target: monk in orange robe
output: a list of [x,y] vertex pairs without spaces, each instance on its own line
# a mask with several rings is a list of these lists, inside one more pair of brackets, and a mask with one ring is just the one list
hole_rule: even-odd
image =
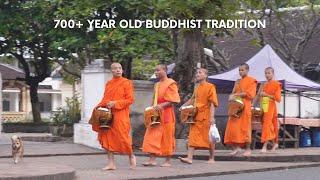
[[166,157],[165,162],[160,166],[166,167],[171,166],[170,160],[175,148],[175,122],[174,103],[179,103],[180,99],[176,82],[174,80],[167,77],[167,66],[162,64],[156,66],[155,73],[156,76],[159,81],[158,88],[158,93],[157,104],[154,108],[160,111],[160,124],[153,126],[147,127],[142,147],[142,151],[150,154],[150,157],[148,161],[143,163],[144,166],[156,166],[156,156],[162,156]]
[[208,163],[214,163],[214,152],[215,146],[214,142],[209,142],[209,132],[211,124],[214,124],[214,107],[218,107],[218,102],[217,98],[216,89],[214,85],[206,81],[207,77],[207,70],[203,68],[197,69],[196,78],[198,84],[195,89],[193,97],[186,102],[183,106],[195,104],[197,109],[197,113],[194,120],[196,124],[191,124],[190,127],[188,143],[188,154],[186,158],[180,158],[181,161],[185,163],[192,164],[193,154],[195,149],[208,149],[210,155]]
[[113,117],[113,121],[110,129],[106,130],[100,129],[98,124],[91,124],[94,131],[98,132],[98,139],[101,145],[108,153],[108,158],[109,164],[102,170],[115,170],[116,168],[114,160],[114,153],[125,154],[129,156],[130,168],[134,169],[136,165],[136,159],[133,153],[132,146],[132,140],[130,134],[130,121],[129,114],[130,110],[129,107],[134,101],[133,85],[131,81],[121,76],[123,72],[122,67],[119,63],[113,63],[111,66],[111,70],[113,75],[112,79],[106,83],[105,88],[104,94],[103,98],[96,108],[105,107],[111,110]]
[[233,150],[230,155],[237,155],[241,151],[241,147],[245,147],[246,149],[242,156],[251,156],[251,151],[250,147],[251,143],[251,135],[252,131],[251,126],[251,102],[253,98],[254,98],[256,94],[256,90],[257,82],[254,78],[248,76],[249,68],[248,64],[242,64],[239,68],[239,72],[241,79],[236,82],[233,90],[231,95],[229,96],[229,100],[237,98],[241,98],[244,103],[244,108],[239,118],[229,117],[226,128],[224,139],[224,143],[231,146]]
[[271,67],[269,67],[265,69],[265,77],[266,75],[267,82],[262,85],[262,92],[258,95],[266,100],[263,101],[269,101],[267,102],[261,102],[263,103],[267,103],[267,107],[265,111],[264,111],[262,123],[262,130],[261,141],[263,145],[261,152],[265,153],[267,150],[268,141],[273,143],[272,151],[275,151],[278,146],[278,135],[279,131],[278,122],[278,115],[277,111],[276,102],[280,102],[281,100],[281,92],[282,86],[280,85],[282,84],[277,81],[273,80],[274,76],[274,69]]

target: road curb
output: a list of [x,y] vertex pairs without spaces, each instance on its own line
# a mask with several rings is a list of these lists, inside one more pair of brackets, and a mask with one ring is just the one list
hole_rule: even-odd
[[233,171],[217,172],[213,172],[199,173],[183,175],[176,175],[159,177],[153,178],[155,177],[149,178],[133,178],[129,180],[138,180],[165,179],[173,179],[192,178],[198,177],[217,176],[225,175],[240,174],[247,173],[262,172],[280,170],[293,169],[302,168],[315,167],[319,167],[320,165],[320,163],[313,163],[315,164],[297,165],[285,166],[279,167],[263,168],[255,169],[243,170]]
[[[106,155],[106,153],[104,152],[98,152],[94,153],[73,153],[57,154],[27,154],[22,157],[45,157],[60,156],[80,156],[95,155]],[[5,155],[7,156],[0,156],[0,160],[2,158],[9,158],[13,157],[10,155]]]
[[[286,156],[280,155],[276,156],[260,156],[242,157],[222,156],[215,156],[215,160],[220,161],[241,161],[260,162],[320,162],[320,154],[318,155],[298,155]],[[208,158],[208,156],[201,155],[198,155],[194,156],[194,159],[201,160],[207,160]]]
[[[221,156],[215,156],[215,160],[218,161],[240,161],[261,162],[320,162],[320,154],[318,155],[303,155],[281,156],[259,156],[243,157]],[[71,153],[49,154],[25,154],[24,157],[43,157],[62,156],[77,156],[98,155],[106,155],[106,152],[93,152],[91,153]],[[194,155],[194,159],[197,160],[207,160],[209,156],[203,155]],[[177,160],[180,156],[181,157],[187,156],[184,154],[175,154],[171,157]],[[135,155],[138,156],[148,156],[148,154],[143,153],[139,152],[137,153],[136,151]],[[11,155],[6,155],[4,156],[0,156],[0,158],[11,158]]]

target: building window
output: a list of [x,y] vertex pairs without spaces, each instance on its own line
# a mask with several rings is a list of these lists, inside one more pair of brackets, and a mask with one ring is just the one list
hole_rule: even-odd
[[45,93],[37,95],[39,96],[40,112],[51,112],[52,110],[51,103],[52,105],[51,94],[43,94]]
[[10,101],[6,100],[3,100],[3,104],[2,108],[3,106],[3,111],[10,111]]
[[45,110],[45,106],[44,102],[39,102],[40,106],[40,112],[44,112]]

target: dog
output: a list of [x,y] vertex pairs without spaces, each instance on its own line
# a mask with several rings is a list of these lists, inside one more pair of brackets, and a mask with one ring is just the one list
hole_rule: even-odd
[[12,143],[12,156],[15,164],[16,164],[20,161],[22,160],[23,156],[24,149],[23,144],[21,139],[22,138],[16,135],[14,135],[11,137]]

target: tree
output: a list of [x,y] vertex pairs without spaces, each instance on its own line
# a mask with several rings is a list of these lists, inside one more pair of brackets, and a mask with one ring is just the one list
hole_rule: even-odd
[[[67,51],[64,52],[69,53],[69,58],[64,62],[59,62],[63,67],[65,71],[76,76],[80,75],[76,72],[69,68],[68,64],[74,59],[77,61],[70,63],[72,64],[81,62],[80,68],[82,68],[96,58],[103,58],[110,62],[119,62],[123,65],[124,71],[124,75],[128,78],[132,78],[132,64],[135,59],[139,59],[147,55],[152,57],[152,59],[163,61],[169,61],[173,53],[173,51],[170,39],[170,34],[165,30],[143,29],[123,29],[118,27],[107,29],[87,29],[88,25],[87,20],[96,19],[115,20],[117,24],[123,19],[144,19],[149,16],[151,11],[149,7],[151,1],[131,0],[116,0],[106,1],[96,0],[92,1],[86,0],[74,0],[72,4],[66,1],[61,3],[59,9],[56,14],[58,18],[69,19],[74,19],[79,20],[85,24],[85,27],[71,33],[68,29],[60,30],[56,33],[59,33],[61,37],[55,44],[56,48],[61,47]],[[70,53],[77,53],[78,57],[73,57]]]
[[[254,13],[250,11],[245,15],[249,18],[266,19],[268,23],[268,27],[265,29],[254,29],[245,31],[254,38],[254,42],[259,46],[263,46],[266,44],[271,44],[275,51],[281,55],[292,68],[296,69],[299,73],[303,73],[308,64],[302,64],[303,56],[308,45],[314,36],[320,32],[320,7],[319,7],[320,1],[309,0],[299,1],[286,1],[262,1],[258,4],[246,4],[247,9],[254,9],[261,8],[260,13]],[[285,10],[279,8],[281,8],[288,8]]]
[[[203,50],[205,41],[205,37],[209,31],[206,31],[203,27],[198,29],[176,29],[172,31],[173,35],[177,36],[176,33],[179,33],[175,43],[177,46],[177,53],[175,61],[176,63],[175,71],[174,75],[174,79],[178,81],[180,93],[183,98],[191,94],[193,87],[192,83],[194,76],[197,64],[199,63],[203,67],[207,67],[208,62],[205,59]],[[168,1],[158,1],[154,5],[157,17],[159,18],[184,19],[203,19],[201,20],[210,19],[226,19],[232,17],[236,9],[237,5],[237,1],[204,0],[195,1],[191,0],[170,0]],[[214,31],[210,30],[210,34],[213,34]]]
[[40,107],[38,96],[38,89],[39,83],[43,81],[45,78],[50,77],[52,60],[50,61],[52,48],[51,46],[54,39],[50,33],[53,28],[52,20],[54,19],[54,13],[58,6],[52,1],[44,1],[38,0],[32,1],[16,0],[12,1],[6,0],[0,2],[0,48],[0,54],[10,54],[15,57],[22,66],[25,73],[25,78],[19,79],[26,82],[26,83],[30,88],[30,93],[33,118],[34,122],[41,122]]
[[[194,77],[197,66],[197,64],[201,64],[202,67],[208,67],[208,63],[212,63],[210,58],[208,62],[205,58],[204,53],[205,36],[211,35],[220,30],[207,30],[202,27],[197,29],[172,29],[171,33],[173,38],[175,61],[176,65],[174,70],[174,74],[173,78],[178,82],[180,96],[182,99],[182,103],[190,97],[193,90],[194,84],[189,82],[194,82]],[[164,19],[168,18],[177,20],[188,19],[218,19],[218,20],[231,18],[235,16],[234,13],[238,7],[238,1],[206,0],[200,0],[196,1],[192,0],[168,0],[164,1],[155,1],[152,5],[154,9],[155,18]],[[179,138],[184,138],[186,127],[177,124],[176,129],[176,136]]]

